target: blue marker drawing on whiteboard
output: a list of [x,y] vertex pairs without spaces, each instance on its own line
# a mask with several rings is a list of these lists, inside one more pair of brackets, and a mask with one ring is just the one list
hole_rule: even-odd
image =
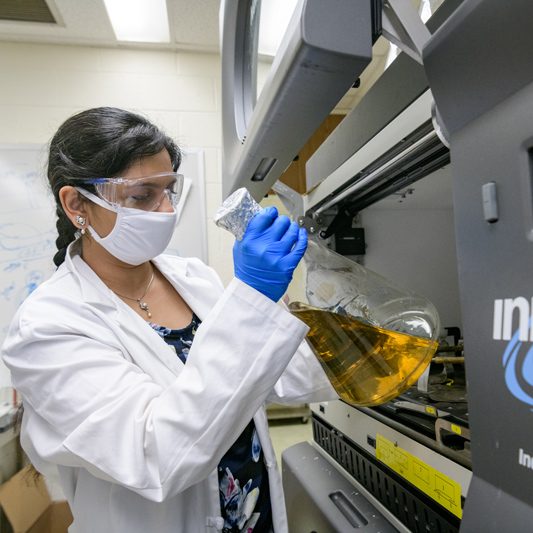
[[9,285],[0,290],[0,294],[2,298],[8,301],[10,301],[12,297],[14,291],[16,287],[16,284],[12,281]]
[[43,206],[41,199],[42,195],[35,195],[36,187],[43,186],[40,174],[34,171],[26,172],[22,177],[26,190],[27,202],[27,206],[33,208],[38,208]]
[[[46,147],[27,145],[0,145],[0,183],[4,185],[0,210],[0,345],[20,304],[46,279],[55,271],[53,257],[57,250],[55,244],[57,236],[55,203],[47,182],[45,169]],[[10,383],[10,379],[5,368],[0,362],[0,387]]]
[[55,250],[55,232],[51,230],[44,232],[31,225],[22,223],[7,223],[5,224],[0,224],[0,262],[8,261],[12,264],[18,260],[32,261],[44,258],[52,258]]
[[24,298],[33,292],[43,280],[43,273],[38,271],[31,271],[28,275],[26,279],[25,286],[24,290],[26,294],[25,294]]
[[50,193],[46,187],[45,178],[40,174],[34,170],[24,171],[20,169],[17,171],[12,170],[3,172],[0,167],[0,179],[4,183],[19,183],[22,181],[23,187],[18,186],[18,195],[11,196],[12,202],[2,206],[2,214],[14,213],[18,215],[21,209],[33,210],[44,208],[48,209],[53,208],[53,202]]
[[8,264],[8,265],[4,267],[3,271],[6,272],[11,272],[16,270],[22,267],[22,263],[19,261],[15,261]]
[[44,239],[40,242],[30,246],[27,246],[20,250],[18,258],[28,261],[34,261],[34,260],[46,257],[52,257],[56,248],[52,239],[42,238]]
[[16,297],[12,299],[17,306],[21,304],[44,280],[48,275],[47,273],[45,277],[45,275],[42,271],[32,270],[26,276],[23,280],[19,281],[18,289],[16,293]]

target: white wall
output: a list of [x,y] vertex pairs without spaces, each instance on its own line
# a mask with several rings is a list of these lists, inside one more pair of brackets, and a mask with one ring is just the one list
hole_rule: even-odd
[[442,326],[461,326],[461,321],[453,213],[451,209],[370,209],[361,212],[367,247],[364,262],[365,267],[377,272],[405,288],[416,292],[432,301],[439,311]]
[[209,262],[227,283],[232,277],[231,252],[232,238],[213,224],[211,218],[221,201],[221,159],[220,56],[213,54],[86,47],[13,43],[0,43],[0,143],[47,143],[59,125],[68,117],[81,110],[97,106],[113,106],[125,108],[143,114],[160,126],[183,147],[202,148],[205,152],[206,184],[206,204]]

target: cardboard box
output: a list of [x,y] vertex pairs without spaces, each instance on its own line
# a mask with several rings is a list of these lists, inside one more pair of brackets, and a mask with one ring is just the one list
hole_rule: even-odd
[[31,467],[27,466],[16,474],[6,482],[0,486],[0,504],[12,528],[14,533],[67,533],[68,527],[72,522],[73,518],[68,505],[65,501],[57,502],[51,501],[46,485],[42,476],[36,477]]

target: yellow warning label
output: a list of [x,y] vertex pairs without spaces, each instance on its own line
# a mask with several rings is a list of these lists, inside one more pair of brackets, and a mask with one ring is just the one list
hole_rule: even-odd
[[452,479],[398,446],[381,435],[376,434],[376,457],[393,470],[451,512],[458,517],[462,518],[461,499],[461,485]]
[[451,424],[451,430],[455,433],[459,435],[461,435],[462,434],[461,427],[455,424]]
[[437,415],[437,411],[434,407],[430,406],[426,406],[425,408],[426,412],[430,414],[435,416]]

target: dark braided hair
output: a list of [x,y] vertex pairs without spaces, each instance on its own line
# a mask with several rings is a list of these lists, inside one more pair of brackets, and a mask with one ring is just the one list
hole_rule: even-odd
[[[113,177],[127,170],[133,164],[143,157],[157,154],[165,148],[168,152],[175,172],[181,163],[181,151],[173,140],[142,116],[121,109],[108,107],[98,107],[81,112],[69,118],[62,124],[50,142],[47,175],[56,203],[57,226],[58,236],[56,243],[58,250],[53,259],[57,267],[64,261],[67,247],[75,238],[77,229],[65,214],[59,199],[59,190],[66,185],[77,186],[79,178]],[[84,184],[84,188],[95,194],[94,186]]]

